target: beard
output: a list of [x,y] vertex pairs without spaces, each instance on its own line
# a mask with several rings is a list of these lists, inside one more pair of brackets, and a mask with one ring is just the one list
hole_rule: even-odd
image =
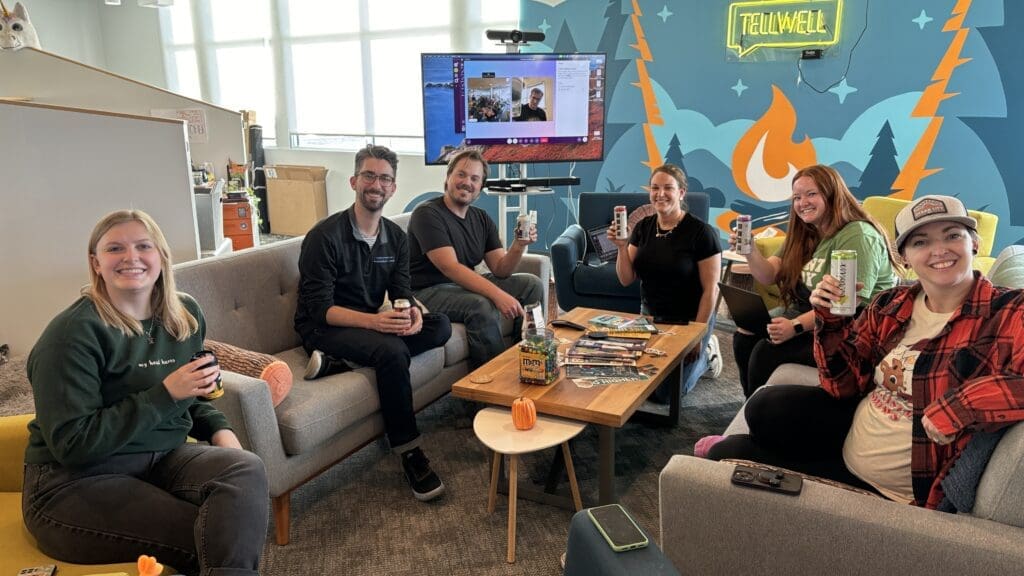
[[[362,190],[358,196],[359,202],[362,207],[368,211],[373,212],[377,212],[382,210],[387,201],[386,197],[382,191],[376,190]],[[371,193],[378,195],[376,196],[370,196]]]
[[[452,202],[459,206],[469,206],[474,202],[477,196],[477,192],[470,186],[461,185],[463,186],[456,186],[455,191],[449,194]],[[469,200],[463,199],[463,198],[459,191],[464,191],[469,193]]]

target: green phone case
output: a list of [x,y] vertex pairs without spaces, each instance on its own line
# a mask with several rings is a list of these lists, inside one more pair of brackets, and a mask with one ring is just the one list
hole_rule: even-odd
[[[646,547],[649,543],[648,538],[625,509],[618,504],[612,504],[593,508],[587,510],[588,515],[595,526],[604,538],[612,550],[616,552],[621,552]],[[632,542],[615,543],[598,519],[594,515],[592,511],[601,508],[617,508],[626,520],[636,529],[638,534],[643,539]]]

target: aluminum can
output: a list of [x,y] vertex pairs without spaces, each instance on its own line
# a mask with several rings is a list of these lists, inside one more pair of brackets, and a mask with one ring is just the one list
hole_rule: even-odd
[[392,306],[394,310],[401,312],[406,312],[411,308],[411,304],[408,299],[401,298],[394,300]]
[[623,205],[619,206],[615,206],[613,210],[613,217],[616,227],[616,237],[619,239],[629,239],[627,208]]
[[750,215],[739,215],[736,220],[736,242],[735,253],[742,255],[750,255],[752,248],[752,223]]
[[852,250],[833,250],[831,254],[831,275],[839,281],[842,294],[832,305],[831,310],[832,314],[843,316],[852,316],[856,314],[857,302],[856,284],[857,280],[857,252]]
[[[190,362],[205,357],[209,357],[211,360],[200,368],[205,368],[219,364],[219,363],[214,353],[210,350],[204,350],[197,351],[190,359]],[[208,401],[218,398],[224,394],[223,386],[221,377],[219,374],[215,382],[216,386],[213,391],[206,395],[198,397],[198,399]]]
[[520,213],[517,219],[516,232],[516,239],[523,240],[528,240],[530,237],[530,230],[531,218],[528,213]]

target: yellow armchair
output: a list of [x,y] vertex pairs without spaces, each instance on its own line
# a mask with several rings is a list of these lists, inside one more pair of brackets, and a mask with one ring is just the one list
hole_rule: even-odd
[[51,564],[57,565],[56,576],[79,576],[116,573],[137,574],[136,563],[98,565],[80,565],[54,561],[38,550],[35,540],[23,526],[21,505],[24,452],[29,439],[27,424],[33,417],[32,414],[0,417],[0,538],[4,551],[0,558],[0,574],[17,574],[21,568]]

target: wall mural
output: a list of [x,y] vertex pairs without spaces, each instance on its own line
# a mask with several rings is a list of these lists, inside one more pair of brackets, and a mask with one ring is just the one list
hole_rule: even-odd
[[[881,195],[908,199],[928,193],[958,196],[969,208],[996,213],[1000,218],[995,248],[1024,241],[1024,197],[1008,194],[1008,182],[1024,182],[1024,163],[1017,158],[1015,136],[1023,132],[1024,79],[1018,63],[1023,51],[1009,30],[1024,23],[1024,3],[999,0],[911,0],[897,3],[878,0],[816,0],[803,5],[827,4],[834,11],[821,18],[793,13],[743,24],[732,3],[724,0],[610,0],[595,8],[595,0],[523,0],[522,29],[545,31],[547,39],[529,50],[561,52],[595,51],[608,53],[606,100],[605,162],[578,163],[571,169],[583,182],[582,190],[643,192],[651,169],[667,160],[682,166],[689,176],[690,190],[708,192],[712,205],[711,221],[725,231],[737,213],[750,213],[760,227],[775,226],[784,232],[792,174],[802,167],[820,162],[837,168],[858,198]],[[804,25],[824,47],[821,59],[798,60],[799,49],[771,47],[766,41],[746,38],[756,32],[778,34],[794,31]],[[571,222],[575,209],[572,195],[565,195],[551,220]],[[765,14],[782,8],[779,2],[741,2]],[[549,165],[541,170],[563,176],[570,166]],[[560,228],[544,238],[547,244],[558,235]]]

